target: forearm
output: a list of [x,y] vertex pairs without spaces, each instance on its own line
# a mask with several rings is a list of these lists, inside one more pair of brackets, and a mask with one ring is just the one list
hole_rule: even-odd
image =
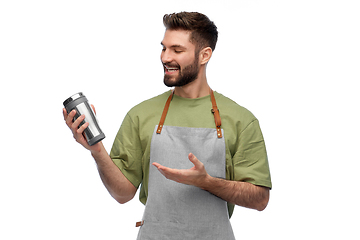
[[226,180],[209,176],[208,176],[201,188],[219,197],[228,202],[241,206],[254,209],[261,211],[265,209],[269,200],[269,189],[264,187],[254,185],[250,183],[237,181]]
[[91,152],[92,155],[96,162],[101,180],[113,198],[122,204],[127,202],[133,198],[136,192],[136,189],[126,177],[122,173],[120,170],[114,163],[101,143],[101,147],[99,151],[95,151]]

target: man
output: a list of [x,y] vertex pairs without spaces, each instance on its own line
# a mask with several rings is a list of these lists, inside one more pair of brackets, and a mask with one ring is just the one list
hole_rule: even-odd
[[204,14],[182,12],[163,16],[163,20],[166,30],[162,43],[161,59],[164,69],[164,82],[166,86],[175,87],[173,91],[169,91],[139,104],[128,112],[115,139],[109,156],[101,142],[93,146],[88,145],[82,133],[88,124],[78,127],[84,116],[73,122],[74,111],[68,114],[63,110],[66,123],[72,131],[76,141],[89,150],[96,161],[101,179],[111,195],[120,203],[125,203],[132,199],[141,183],[140,201],[146,205],[138,236],[139,239],[235,239],[229,220],[236,205],[254,209],[261,211],[266,208],[269,198],[269,190],[272,186],[264,141],[257,119],[247,110],[219,93],[212,91],[207,82],[206,67],[216,46],[218,34],[216,26]]

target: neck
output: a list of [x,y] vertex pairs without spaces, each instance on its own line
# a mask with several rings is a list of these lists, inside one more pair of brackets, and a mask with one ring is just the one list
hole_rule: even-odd
[[206,76],[204,71],[199,71],[199,73],[198,78],[194,81],[184,86],[180,87],[175,87],[175,91],[174,94],[181,97],[186,98],[190,98],[192,99],[204,97],[210,94],[210,87],[207,82]]

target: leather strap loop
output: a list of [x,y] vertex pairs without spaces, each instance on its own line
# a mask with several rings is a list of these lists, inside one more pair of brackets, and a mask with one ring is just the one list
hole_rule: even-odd
[[144,224],[144,220],[137,222],[136,223],[136,227],[140,227]]
[[212,110],[211,110],[214,115],[215,123],[217,131],[217,134],[218,138],[222,138],[221,125],[221,119],[218,107],[217,106],[215,98],[213,91],[212,89],[210,92],[212,104]]

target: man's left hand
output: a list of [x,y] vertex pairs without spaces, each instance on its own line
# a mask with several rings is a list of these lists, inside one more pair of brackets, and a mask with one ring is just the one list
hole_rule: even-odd
[[205,183],[209,176],[205,169],[204,164],[197,159],[191,152],[188,156],[189,160],[195,165],[192,168],[188,169],[174,169],[163,166],[157,163],[153,163],[152,165],[156,166],[160,172],[161,173],[168,179],[175,181],[179,183],[196,186],[202,188],[201,186]]

